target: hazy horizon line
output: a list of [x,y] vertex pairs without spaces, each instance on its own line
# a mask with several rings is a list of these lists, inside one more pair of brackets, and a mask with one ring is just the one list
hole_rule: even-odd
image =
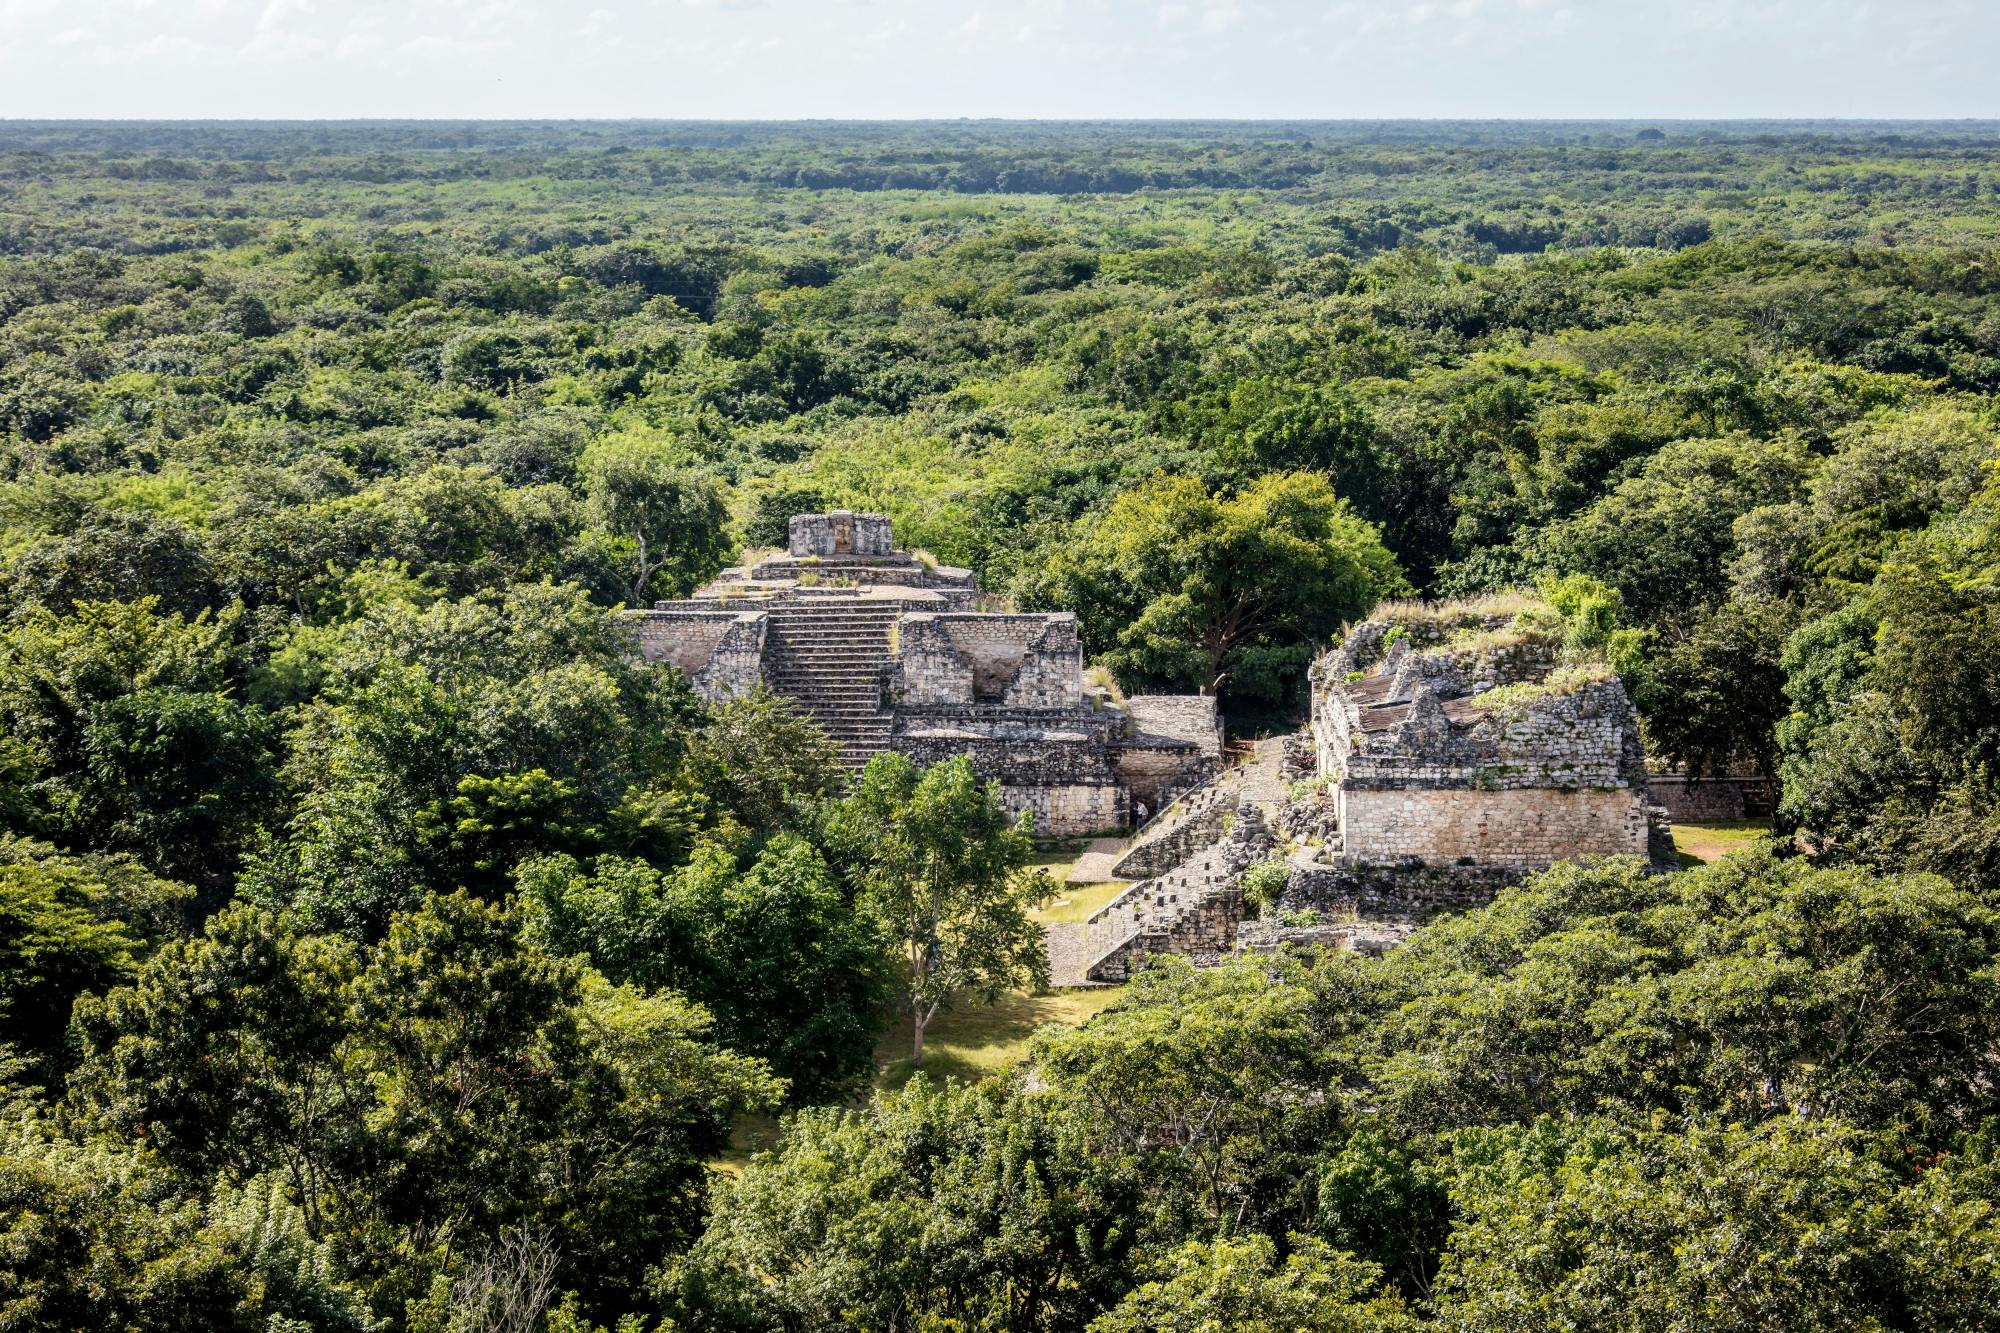
[[175,115],[104,116],[97,117],[0,115],[0,124],[72,125],[121,124],[518,124],[544,122],[575,124],[692,124],[775,125],[798,124],[1336,124],[1423,124],[1670,125],[1677,124],[2000,125],[2000,114],[1983,116],[1681,115],[1585,115],[1551,116],[1495,115],[1258,116],[1051,115],[1042,116],[848,115],[753,117],[633,115],[629,116],[512,114],[508,115],[364,116],[197,116]]

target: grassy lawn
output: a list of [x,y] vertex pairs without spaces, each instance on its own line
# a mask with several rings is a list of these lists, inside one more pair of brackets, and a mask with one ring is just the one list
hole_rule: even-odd
[[1128,881],[1105,881],[1100,883],[1062,886],[1057,896],[1034,914],[1037,919],[1050,924],[1084,922],[1092,914],[1130,886]]
[[[999,1072],[1025,1057],[1028,1040],[1037,1029],[1049,1023],[1080,1024],[1109,1005],[1124,992],[1122,986],[1056,990],[1039,996],[1013,991],[992,1006],[968,1004],[941,1014],[927,1028],[925,1072],[935,1078],[949,1076],[970,1080]],[[782,1119],[772,1115],[746,1115],[736,1118],[728,1150],[709,1164],[726,1174],[738,1175],[756,1153],[776,1147],[782,1131]],[[911,1060],[912,1025],[906,1016],[893,1024],[878,1042],[875,1054],[876,1074],[871,1091],[893,1091],[907,1083],[916,1070]]]
[[[995,1073],[1019,1061],[1025,1055],[1029,1037],[1041,1026],[1053,1023],[1077,1025],[1104,1009],[1123,994],[1123,986],[1056,990],[1038,996],[1014,991],[992,1006],[970,1003],[941,1014],[927,1027],[925,1072],[935,1078],[951,1076],[969,1080]],[[912,1025],[906,1016],[893,1023],[876,1047],[876,1090],[889,1091],[903,1086],[916,1070],[911,1061]]]
[[1029,868],[1044,870],[1052,881],[1060,890],[1082,853],[1080,847],[1042,848],[1029,863]]
[[1769,822],[1765,820],[1745,820],[1703,825],[1697,824],[1674,824],[1673,838],[1683,866],[1714,862],[1727,854],[1752,844],[1771,833]]

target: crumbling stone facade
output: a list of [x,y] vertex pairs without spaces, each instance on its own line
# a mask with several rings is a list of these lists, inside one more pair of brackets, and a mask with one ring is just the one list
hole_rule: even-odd
[[1316,664],[1312,674],[1312,729],[1320,779],[1333,797],[1339,844],[1335,859],[1344,864],[1424,863],[1538,867],[1581,855],[1649,854],[1651,824],[1645,757],[1632,704],[1614,675],[1585,668],[1554,672],[1551,646],[1487,635],[1461,653],[1445,646],[1419,651],[1399,637],[1372,663],[1369,650],[1383,643],[1385,627],[1372,623],[1357,627],[1339,649]]
[[1217,771],[1222,741],[1212,698],[1143,695],[1118,704],[1084,687],[1083,650],[1071,613],[1001,614],[974,611],[977,591],[970,572],[929,563],[896,549],[886,516],[839,511],[790,518],[788,552],[728,571],[687,599],[631,615],[643,658],[677,667],[711,701],[765,686],[800,703],[839,746],[843,762],[856,768],[883,750],[896,750],[925,765],[967,754],[982,777],[999,782],[1010,810],[1032,812],[1038,834],[1063,837],[1125,829],[1138,808],[1153,810]]
[[[1646,760],[1631,703],[1614,675],[1601,666],[1565,662],[1546,607],[1483,615],[1428,608],[1411,623],[1364,622],[1313,666],[1311,722],[1303,735],[1260,744],[1257,759],[1172,805],[1114,867],[1116,874],[1145,877],[1088,922],[1089,980],[1119,981],[1151,953],[1176,951],[1204,962],[1231,949],[1272,949],[1300,942],[1380,952],[1436,913],[1477,908],[1536,869],[1583,855],[1631,855],[1669,863],[1673,852],[1664,817],[1649,801]],[[1246,922],[1241,880],[1251,864],[1276,857],[1283,887],[1270,914]]]

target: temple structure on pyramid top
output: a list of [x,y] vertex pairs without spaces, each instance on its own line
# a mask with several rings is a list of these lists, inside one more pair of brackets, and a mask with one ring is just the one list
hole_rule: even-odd
[[680,669],[704,697],[715,701],[763,687],[794,700],[820,722],[850,767],[889,749],[927,765],[968,754],[982,777],[999,782],[1010,810],[1032,811],[1038,836],[1065,837],[1125,830],[1217,772],[1222,736],[1213,698],[1189,695],[1114,697],[1085,686],[1082,644],[1073,612],[999,613],[975,609],[980,597],[971,571],[942,566],[897,549],[885,515],[837,511],[791,516],[787,551],[726,571],[691,597],[633,614],[644,658]]

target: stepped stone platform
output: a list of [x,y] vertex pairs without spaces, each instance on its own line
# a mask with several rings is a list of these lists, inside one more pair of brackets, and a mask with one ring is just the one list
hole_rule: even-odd
[[[1206,964],[1236,950],[1308,944],[1381,952],[1436,914],[1477,908],[1539,868],[1575,857],[1627,855],[1671,865],[1671,840],[1664,813],[1649,803],[1646,760],[1631,702],[1608,666],[1567,657],[1565,628],[1552,610],[1528,598],[1513,598],[1503,608],[1490,603],[1404,608],[1403,619],[1363,622],[1313,665],[1311,724],[1304,734],[1259,743],[1252,757],[1162,809],[1112,866],[1114,875],[1138,881],[1088,921],[1081,945],[1065,944],[1092,982],[1122,981],[1152,953],[1173,952]],[[1271,913],[1248,921],[1241,883],[1252,865],[1277,860],[1284,884]]]
[[972,610],[979,592],[969,571],[935,565],[895,549],[889,520],[883,515],[836,512],[791,517],[787,553],[726,572],[691,597],[630,614],[643,659],[678,669],[711,702],[765,688],[794,700],[823,726],[850,770],[891,749],[927,765],[958,755],[969,755],[981,777],[999,782],[1010,810],[1032,813],[1040,837],[1072,837],[1125,831],[1137,811],[1158,809],[1215,772],[1221,760],[1221,736],[1212,698],[1144,695],[1118,703],[1084,686],[1082,649],[1074,614],[998,614]]

